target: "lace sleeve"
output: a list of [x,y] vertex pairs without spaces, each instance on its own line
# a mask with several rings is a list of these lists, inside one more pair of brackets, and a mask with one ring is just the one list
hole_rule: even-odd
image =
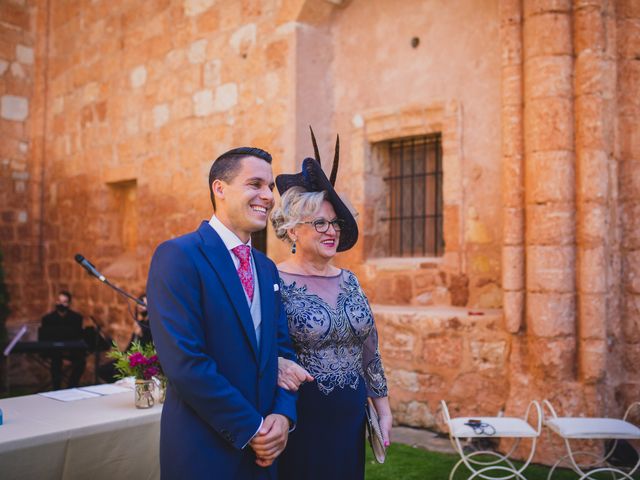
[[378,338],[377,331],[374,327],[364,343],[362,356],[364,376],[366,383],[368,396],[376,398],[379,397],[384,397],[388,395],[387,383],[378,346]]

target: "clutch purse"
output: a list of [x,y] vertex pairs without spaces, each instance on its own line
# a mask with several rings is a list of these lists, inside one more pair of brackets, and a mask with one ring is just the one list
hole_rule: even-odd
[[385,448],[378,415],[372,401],[368,397],[365,409],[367,418],[367,432],[369,441],[376,461],[381,464],[385,462],[386,456],[386,448]]

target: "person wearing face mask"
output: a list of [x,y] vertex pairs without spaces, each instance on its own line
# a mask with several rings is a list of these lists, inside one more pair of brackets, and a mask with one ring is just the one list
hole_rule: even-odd
[[277,265],[281,280],[280,289],[287,316],[289,331],[299,364],[279,358],[279,386],[299,392],[297,429],[292,433],[279,465],[279,480],[303,479],[308,480],[364,480],[366,408],[369,397],[379,417],[384,446],[389,446],[392,421],[386,380],[378,347],[378,336],[369,303],[354,273],[331,264],[337,252],[349,250],[357,242],[358,228],[353,214],[333,188],[338,164],[338,142],[330,180],[325,176],[320,163],[318,149],[312,132],[315,157],[304,159],[301,173],[279,175],[275,181],[282,200],[270,217],[277,237],[289,243],[292,252],[285,261]]
[[[71,309],[72,296],[70,292],[63,290],[58,293],[58,299],[54,310],[42,317],[39,335],[40,340],[57,341],[75,341],[83,339],[83,319],[82,315]],[[77,387],[86,365],[85,352],[81,350],[73,350],[66,353],[59,351],[53,351],[49,354],[51,359],[50,369],[53,389],[57,390],[61,388],[62,378],[62,367],[63,359],[69,359],[72,364],[72,370],[69,380],[69,387]]]

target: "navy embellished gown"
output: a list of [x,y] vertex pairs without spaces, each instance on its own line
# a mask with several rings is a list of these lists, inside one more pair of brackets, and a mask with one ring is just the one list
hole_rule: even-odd
[[316,380],[300,387],[297,405],[298,419],[295,430],[290,433],[287,446],[278,463],[278,479],[283,480],[353,480],[364,479],[365,407],[367,397],[382,397],[387,395],[387,387],[378,347],[378,340],[372,313],[367,300],[354,274],[343,269],[338,275],[330,277],[299,275],[280,271],[281,291],[288,318],[289,332],[300,363]]

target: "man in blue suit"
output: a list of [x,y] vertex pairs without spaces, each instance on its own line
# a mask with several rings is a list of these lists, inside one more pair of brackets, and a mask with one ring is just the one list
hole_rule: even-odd
[[289,339],[285,312],[281,302],[277,269],[265,255],[251,248],[250,234],[266,227],[268,213],[273,206],[273,179],[270,154],[260,149],[243,147],[224,153],[212,165],[209,177],[209,190],[215,213],[209,222],[204,221],[195,232],[162,243],[155,252],[151,264],[147,286],[148,301],[153,337],[161,363],[169,381],[161,422],[160,455],[162,479],[267,479],[276,477],[274,460],[284,450],[289,432],[296,420],[295,395],[277,386],[278,356],[295,360]]

